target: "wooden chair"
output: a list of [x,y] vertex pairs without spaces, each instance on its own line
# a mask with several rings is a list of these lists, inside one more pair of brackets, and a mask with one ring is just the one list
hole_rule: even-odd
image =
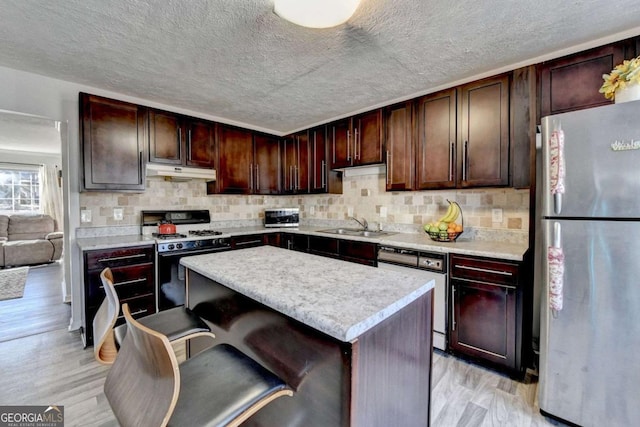
[[179,365],[166,336],[143,325],[131,316],[128,304],[124,303],[122,308],[127,324],[128,331],[117,358],[108,373],[104,387],[105,394],[118,421],[123,427],[138,426],[237,426],[267,404],[279,397],[294,394],[283,381],[237,349],[227,344],[220,344],[202,352]]
[[[112,364],[117,356],[119,346],[123,341],[127,331],[126,324],[115,327],[120,309],[120,302],[114,284],[112,271],[106,267],[100,275],[105,293],[105,298],[98,310],[93,320],[94,342],[94,353],[96,360],[104,364]],[[203,320],[184,307],[178,307],[150,315],[140,319],[141,323],[167,336],[170,341],[175,343],[200,336],[208,336],[215,339],[215,336]]]

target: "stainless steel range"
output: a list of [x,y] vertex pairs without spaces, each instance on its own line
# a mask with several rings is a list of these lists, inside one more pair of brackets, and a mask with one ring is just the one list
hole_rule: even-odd
[[[185,298],[185,270],[180,264],[180,258],[187,256],[230,250],[230,237],[224,237],[221,232],[210,229],[210,215],[208,210],[176,210],[174,211],[142,211],[142,234],[155,239],[156,243],[156,294],[158,310],[164,310],[184,304]],[[175,233],[159,233],[159,225],[168,223],[175,225]]]

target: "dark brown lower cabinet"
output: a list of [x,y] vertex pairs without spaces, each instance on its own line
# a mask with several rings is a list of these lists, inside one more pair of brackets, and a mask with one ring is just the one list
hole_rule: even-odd
[[524,292],[519,281],[520,264],[513,262],[501,261],[451,254],[450,259],[450,269],[449,348],[451,352],[487,362],[512,374],[519,376],[525,369],[522,346],[524,333],[522,310]]
[[309,236],[308,241],[308,252],[314,254],[372,266],[377,266],[377,247],[376,243],[347,240],[316,236]]
[[[83,251],[83,258],[84,266],[82,338],[86,346],[93,345],[93,319],[104,298],[105,294],[99,274],[107,267],[111,268],[114,279],[114,285],[121,303],[128,303],[134,317],[142,317],[156,312],[155,277],[155,250],[153,245],[145,245],[141,246]],[[117,325],[124,323],[124,316],[119,316]]]

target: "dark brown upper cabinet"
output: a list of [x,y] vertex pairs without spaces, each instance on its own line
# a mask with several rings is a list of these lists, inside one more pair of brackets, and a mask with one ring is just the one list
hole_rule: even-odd
[[327,136],[327,126],[319,126],[308,131],[310,157],[309,162],[310,167],[309,174],[309,189],[310,193],[325,193],[342,194],[342,171],[335,171],[330,169],[327,161],[328,157],[329,146]]
[[384,109],[384,127],[386,159],[386,187],[387,191],[401,190],[410,190],[414,189],[414,174],[415,166],[414,161],[413,102],[405,102]]
[[458,187],[507,186],[509,182],[509,75],[503,75],[498,77],[481,80],[460,87],[458,96],[459,102],[459,116],[458,120],[459,134],[457,152],[457,173]]
[[281,167],[281,147],[279,139],[274,136],[259,134],[254,134],[254,159],[253,164],[254,169],[252,186],[254,194],[268,194],[273,195],[280,194],[282,189],[282,182],[280,173]]
[[328,124],[328,138],[330,142],[330,168],[332,169],[372,164],[383,163],[382,138],[382,109],[372,111]]
[[220,193],[235,194],[251,194],[253,191],[254,174],[253,153],[253,133],[247,130],[219,124],[217,134],[217,148],[218,158],[217,179],[215,183],[216,192]]
[[418,129],[416,163],[416,186],[417,190],[452,188],[456,188],[457,136],[457,92],[455,88],[419,98],[417,102],[417,123]]
[[218,159],[217,180],[207,185],[207,193],[244,194],[281,194],[280,161],[281,157],[280,142],[277,137],[254,133],[248,130],[220,124],[217,128],[217,155]]
[[602,75],[610,73],[613,68],[625,60],[625,43],[621,42],[593,49],[539,64],[540,106],[540,117],[555,114],[606,105],[612,103],[598,92],[603,83]]
[[283,153],[282,160],[284,181],[283,192],[286,194],[309,193],[309,175],[310,151],[308,133],[306,130],[284,138],[282,142],[283,146]]
[[159,110],[150,110],[149,125],[149,161],[155,163],[210,168],[214,168],[214,155],[215,127],[214,123]]
[[83,165],[83,190],[90,190],[140,192],[145,190],[145,148],[147,144],[147,127],[148,113],[146,107],[84,93],[80,93],[79,99],[80,123],[80,131]]

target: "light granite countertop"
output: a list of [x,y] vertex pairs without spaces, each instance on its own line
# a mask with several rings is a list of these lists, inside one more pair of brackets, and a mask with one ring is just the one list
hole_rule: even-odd
[[181,264],[194,271],[237,292],[253,299],[277,311],[344,342],[351,342],[359,336],[425,294],[434,287],[433,279],[426,283],[424,277],[418,274],[389,271],[329,258],[268,246],[262,246],[247,249],[186,257],[181,259]]
[[236,228],[218,229],[226,237],[231,236],[263,233],[268,232],[286,232],[337,238],[342,239],[364,241],[403,248],[440,253],[453,253],[516,261],[522,261],[528,248],[526,244],[504,242],[473,240],[458,240],[454,242],[438,242],[431,240],[427,234],[405,233],[396,233],[374,238],[331,234],[320,231],[327,228],[310,227],[286,228],[245,227],[241,229]]
[[103,236],[92,238],[89,237],[76,239],[76,243],[82,251],[93,250],[110,249],[124,247],[130,247],[144,245],[151,245],[155,244],[155,239],[141,235],[124,235],[120,236]]
[[[527,248],[526,244],[493,241],[475,240],[460,240],[453,242],[436,242],[430,239],[426,233],[421,234],[411,233],[396,233],[375,238],[332,234],[319,231],[327,228],[311,227],[287,228],[265,228],[260,226],[252,227],[214,228],[223,233],[220,238],[244,235],[280,232],[286,232],[361,241],[369,242],[409,249],[440,253],[453,253],[516,261],[522,261]],[[125,235],[89,238],[80,238],[76,241],[81,250],[107,249],[155,243],[152,238],[141,235]]]

